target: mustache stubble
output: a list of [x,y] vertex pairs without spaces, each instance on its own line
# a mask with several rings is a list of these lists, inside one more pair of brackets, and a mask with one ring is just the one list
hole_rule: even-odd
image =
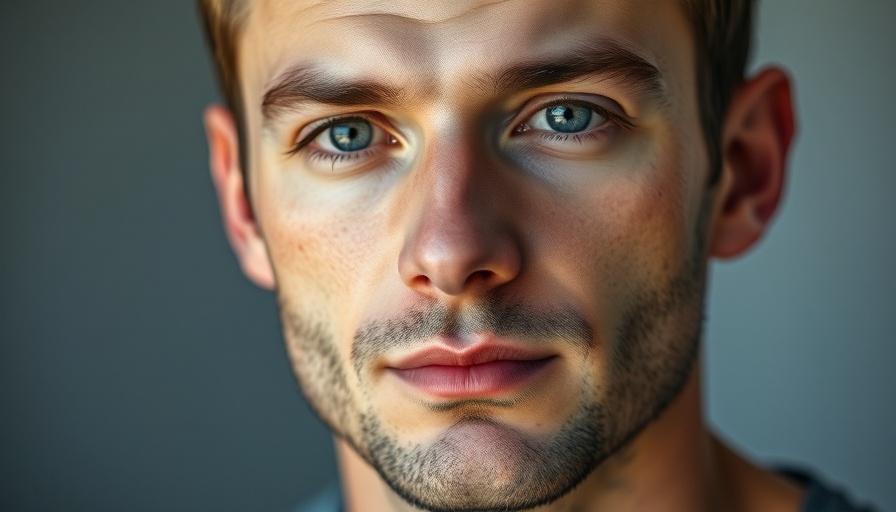
[[587,353],[594,344],[593,330],[582,315],[572,307],[557,307],[545,310],[520,302],[508,299],[505,294],[497,293],[480,300],[465,309],[452,308],[440,303],[433,303],[422,308],[409,311],[397,317],[367,322],[359,328],[354,337],[351,349],[351,360],[356,373],[360,374],[377,358],[388,352],[396,350],[407,351],[426,344],[437,335],[462,340],[467,339],[476,333],[484,332],[519,342],[536,344],[548,341],[560,341],[568,344],[582,353]]

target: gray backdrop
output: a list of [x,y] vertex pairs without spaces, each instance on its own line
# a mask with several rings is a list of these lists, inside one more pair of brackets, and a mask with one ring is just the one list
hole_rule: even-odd
[[[300,397],[283,350],[272,295],[253,288],[241,275],[223,236],[209,179],[200,113],[217,96],[192,0],[5,0],[0,8],[0,346],[0,511],[283,511],[336,475],[328,436]],[[896,2],[864,0],[767,0],[760,17],[757,62],[777,61],[789,66],[795,78],[801,127],[783,214],[759,249],[744,259],[714,266],[707,333],[708,418],[726,436],[760,461],[808,463],[859,496],[896,511],[895,418],[896,232],[892,210],[896,192],[896,30]]]

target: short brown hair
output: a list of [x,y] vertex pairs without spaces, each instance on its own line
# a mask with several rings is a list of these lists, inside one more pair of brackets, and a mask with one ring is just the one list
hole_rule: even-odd
[[245,123],[244,107],[239,77],[237,43],[248,17],[249,0],[199,0],[200,15],[203,21],[206,35],[215,62],[220,86],[228,106],[233,114],[237,129],[239,141],[239,159],[244,176],[247,171]]
[[710,184],[714,184],[720,176],[722,164],[722,126],[734,90],[743,82],[751,48],[755,0],[684,0],[684,6],[690,18],[695,37],[698,104],[710,163]]
[[[694,30],[696,49],[697,90],[700,113],[711,169],[711,184],[716,181],[721,170],[722,154],[721,141],[722,123],[734,90],[743,80],[751,46],[754,0],[682,0]],[[240,157],[244,172],[246,172],[244,123],[244,108],[239,80],[237,41],[248,16],[249,0],[199,0],[200,9],[218,72],[220,83],[227,102],[236,120],[240,141]]]

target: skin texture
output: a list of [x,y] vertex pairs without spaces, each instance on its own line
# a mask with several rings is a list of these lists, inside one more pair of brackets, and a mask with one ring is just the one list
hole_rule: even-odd
[[[406,509],[411,504],[433,510],[517,510],[538,507],[567,510],[795,510],[799,491],[733,457],[705,432],[699,407],[699,344],[708,257],[740,255],[760,236],[777,206],[793,124],[788,81],[775,69],[746,82],[735,96],[725,124],[723,178],[712,188],[697,106],[692,40],[685,16],[674,2],[604,0],[584,2],[328,2],[257,0],[239,45],[249,151],[248,184],[241,177],[233,119],[220,107],[206,112],[212,167],[227,232],[248,278],[277,293],[289,355],[308,402],[337,435],[347,500],[354,510]],[[484,398],[443,399],[397,380],[389,368],[417,349],[440,343],[455,350],[498,338],[552,357],[547,368],[515,388]],[[644,88],[644,77],[608,72],[520,89],[499,86],[502,71],[528,62],[561,60],[585,41],[594,48],[623,47],[658,72],[653,88]],[[378,82],[391,91],[387,105],[364,93],[353,104],[277,103],[277,109],[262,109],[278,86],[295,79],[296,68],[347,81]],[[325,131],[297,151],[291,150],[323,120],[335,116],[365,116],[377,134],[371,149],[332,161],[321,157],[328,144]],[[576,140],[544,132],[544,108],[570,101],[595,105],[596,125]]]

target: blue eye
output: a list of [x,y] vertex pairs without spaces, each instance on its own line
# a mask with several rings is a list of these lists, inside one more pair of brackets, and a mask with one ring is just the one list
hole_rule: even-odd
[[574,104],[560,104],[547,107],[544,111],[547,124],[554,130],[564,133],[574,133],[583,131],[590,123],[592,116],[592,109]]
[[542,103],[542,107],[537,110],[522,124],[516,128],[516,133],[523,133],[531,130],[538,133],[562,137],[577,136],[614,122],[606,111],[601,107],[593,103],[579,100],[558,99],[554,103]]
[[372,128],[369,122],[362,120],[353,120],[335,124],[330,127],[330,141],[336,149],[345,152],[355,152],[367,148],[371,143],[373,137]]

